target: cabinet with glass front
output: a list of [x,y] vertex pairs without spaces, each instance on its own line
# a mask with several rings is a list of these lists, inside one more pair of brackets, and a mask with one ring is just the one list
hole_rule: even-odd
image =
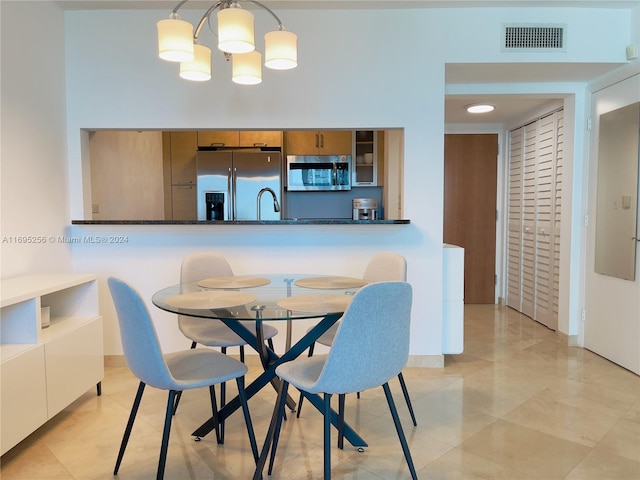
[[355,158],[352,182],[354,186],[377,186],[378,154],[377,136],[378,132],[371,130],[357,130],[354,136],[354,150]]

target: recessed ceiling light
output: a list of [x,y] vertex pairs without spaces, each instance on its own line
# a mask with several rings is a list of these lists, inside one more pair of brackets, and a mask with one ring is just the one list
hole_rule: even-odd
[[488,104],[474,104],[466,107],[468,113],[485,113],[493,111],[496,108],[492,105]]

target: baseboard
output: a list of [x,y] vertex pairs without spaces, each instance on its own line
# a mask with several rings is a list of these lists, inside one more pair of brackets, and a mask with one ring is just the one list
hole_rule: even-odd
[[122,367],[127,366],[126,361],[124,355],[105,355],[104,358],[104,366],[107,367]]
[[410,355],[408,360],[407,367],[432,368],[444,368],[444,355]]

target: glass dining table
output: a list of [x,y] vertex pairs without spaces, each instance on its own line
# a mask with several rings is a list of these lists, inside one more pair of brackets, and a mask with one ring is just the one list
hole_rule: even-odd
[[[248,343],[259,355],[264,371],[246,387],[247,398],[251,398],[263,388],[271,383],[278,392],[280,381],[274,372],[279,364],[295,359],[306,350],[341,317],[357,290],[367,283],[360,278],[305,274],[260,274],[228,277],[213,277],[196,282],[180,284],[165,288],[155,293],[152,298],[152,303],[159,308],[172,313],[221,321]],[[265,342],[262,326],[265,321],[282,322],[286,325],[287,335],[285,351],[280,355]],[[294,343],[291,338],[292,322],[316,318],[318,322]],[[356,448],[366,447],[367,443],[348,425],[344,424],[344,438]],[[240,400],[237,396],[220,408],[218,419],[222,422],[240,407]],[[198,439],[205,436],[215,428],[215,422],[212,416],[191,434]],[[303,392],[304,397],[319,411],[323,413],[323,405],[321,396]],[[331,423],[338,428],[338,414],[331,410]],[[292,398],[287,397],[287,406],[294,412],[297,405]],[[247,321],[251,321],[255,328],[247,328]]]

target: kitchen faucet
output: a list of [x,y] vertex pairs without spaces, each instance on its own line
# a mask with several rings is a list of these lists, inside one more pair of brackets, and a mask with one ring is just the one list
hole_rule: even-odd
[[260,190],[257,196],[257,220],[261,220],[261,197],[264,192],[268,192],[272,195],[274,204],[274,212],[280,212],[280,206],[275,193],[271,188],[265,187]]

